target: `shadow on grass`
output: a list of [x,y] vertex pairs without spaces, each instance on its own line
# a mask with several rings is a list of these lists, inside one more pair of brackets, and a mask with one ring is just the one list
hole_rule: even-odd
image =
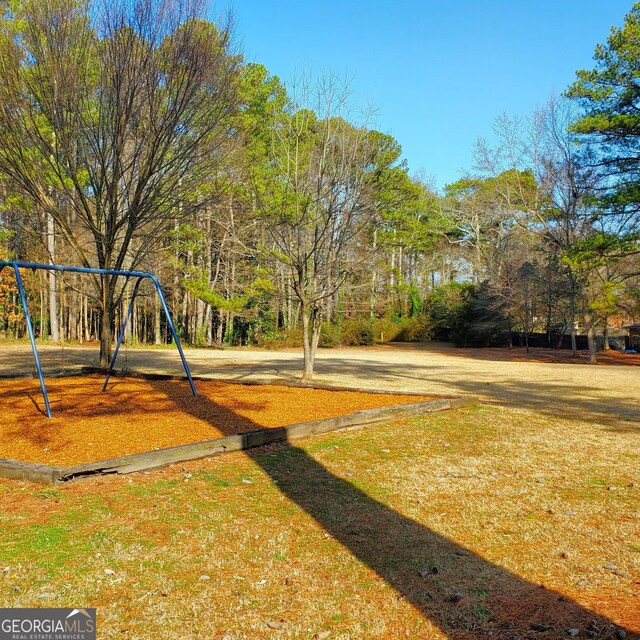
[[[337,477],[300,447],[288,443],[275,451],[250,450],[245,453],[269,475],[280,491],[302,509],[356,558],[375,572],[420,613],[452,638],[463,639],[486,637],[514,640],[567,637],[567,629],[576,628],[589,637],[599,639],[640,637],[629,630],[623,632],[609,620],[597,615],[559,593],[523,579],[367,495],[347,480]],[[206,399],[219,412],[228,412],[226,423],[232,424],[233,412]],[[192,403],[184,401],[182,410],[191,413]],[[185,395],[176,393],[177,402],[183,402]]]

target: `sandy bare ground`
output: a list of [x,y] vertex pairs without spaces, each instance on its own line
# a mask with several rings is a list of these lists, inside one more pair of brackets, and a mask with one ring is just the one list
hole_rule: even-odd
[[[529,361],[505,361],[499,350],[474,351],[457,349],[440,343],[388,344],[371,347],[319,350],[316,371],[318,381],[369,388],[478,396],[483,402],[532,409],[546,415],[594,422],[616,431],[640,433],[640,368],[632,366],[593,366],[582,364]],[[297,350],[284,351],[187,349],[186,355],[194,375],[237,380],[286,378],[299,377],[302,367],[302,353]],[[183,371],[176,349],[128,349],[127,364],[129,370],[178,374]],[[1,345],[0,350],[0,375],[23,373],[28,375],[34,370],[29,345]],[[97,348],[91,347],[64,348],[64,367],[69,371],[84,365],[97,365]],[[61,348],[44,345],[40,349],[44,369],[53,373],[63,365]],[[124,353],[118,360],[117,368],[124,364]]]

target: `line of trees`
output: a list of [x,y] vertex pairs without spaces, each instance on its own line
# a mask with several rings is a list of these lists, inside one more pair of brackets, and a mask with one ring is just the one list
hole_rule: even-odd
[[[197,345],[256,343],[276,345],[298,340],[304,347],[306,377],[312,377],[315,352],[320,344],[445,335],[467,344],[488,343],[498,335],[543,330],[550,336],[571,333],[575,351],[577,324],[585,328],[593,360],[597,324],[606,332],[610,315],[637,314],[639,302],[640,103],[637,64],[640,6],[635,4],[624,25],[596,50],[596,69],[581,72],[566,96],[554,98],[527,119],[499,117],[494,144],[478,142],[475,171],[436,193],[427,180],[410,175],[397,140],[370,127],[368,114],[355,112],[347,80],[331,75],[314,80],[301,77],[286,86],[262,65],[246,63],[235,48],[231,22],[207,21],[207,6],[199,0],[115,0],[108,3],[77,0],[24,0],[0,3],[0,257],[118,269],[142,269],[156,272],[165,287],[180,331],[187,342]],[[40,339],[100,340],[102,365],[106,365],[131,284],[116,278],[37,273],[25,274]],[[128,340],[160,344],[169,339],[156,300],[143,294],[136,303]],[[0,283],[0,335],[20,337],[25,328],[9,276]]]

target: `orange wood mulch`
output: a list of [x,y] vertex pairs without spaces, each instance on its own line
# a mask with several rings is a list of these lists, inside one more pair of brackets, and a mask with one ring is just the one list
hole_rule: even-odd
[[50,420],[43,414],[43,402],[37,380],[0,380],[0,458],[52,465],[68,466],[217,438],[222,436],[340,416],[356,411],[431,400],[431,397],[344,391],[333,391],[270,385],[251,386],[214,381],[196,381],[199,397],[194,398],[186,381],[150,381],[138,379],[112,379],[107,392],[101,393],[103,379],[98,376],[50,379],[46,380],[53,416]]

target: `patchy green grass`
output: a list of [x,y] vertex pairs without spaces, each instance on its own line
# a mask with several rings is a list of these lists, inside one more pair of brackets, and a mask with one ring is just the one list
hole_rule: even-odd
[[636,433],[614,433],[596,422],[557,419],[524,410],[479,406],[399,423],[317,437],[290,447],[270,447],[248,454],[231,454],[128,477],[101,477],[54,488],[0,481],[0,606],[97,606],[100,638],[480,638],[491,632],[494,638],[565,638],[567,628],[579,628],[584,636],[591,621],[600,631],[590,637],[614,637],[614,624],[639,632],[640,546],[638,452]]

